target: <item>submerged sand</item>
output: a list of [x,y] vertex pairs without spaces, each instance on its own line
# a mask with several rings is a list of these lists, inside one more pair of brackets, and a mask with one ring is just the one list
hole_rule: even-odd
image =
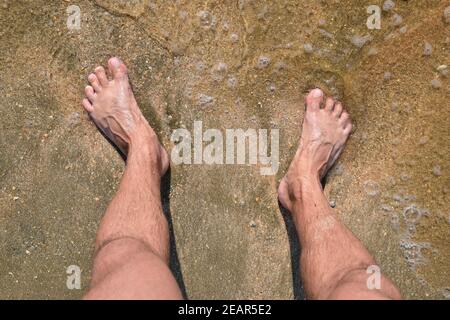
[[[292,231],[279,211],[276,195],[277,185],[294,154],[303,113],[303,95],[315,85],[343,100],[353,119],[356,127],[343,155],[327,180],[326,193],[344,222],[370,249],[384,272],[396,282],[406,298],[450,298],[449,128],[450,108],[449,80],[442,66],[450,63],[450,26],[443,17],[448,1],[396,1],[393,9],[382,12],[381,30],[368,30],[366,7],[372,4],[382,5],[382,1],[134,1],[18,1],[0,0],[0,257],[0,298],[80,298],[88,285],[95,232],[100,219],[116,188],[124,168],[123,161],[89,121],[80,104],[87,76],[93,68],[116,54],[127,63],[137,99],[146,117],[156,129],[167,148],[171,149],[170,134],[176,128],[192,129],[194,121],[202,120],[204,128],[280,129],[280,169],[275,176],[261,176],[258,166],[236,165],[188,165],[172,167],[169,204],[180,269],[188,297],[210,299],[288,299],[301,296],[298,286],[293,286],[292,260],[298,255],[298,247],[289,244],[287,229]],[[82,290],[68,290],[66,270],[72,264],[82,268]],[[81,25],[79,31],[67,28],[68,6],[74,4],[80,7]]]

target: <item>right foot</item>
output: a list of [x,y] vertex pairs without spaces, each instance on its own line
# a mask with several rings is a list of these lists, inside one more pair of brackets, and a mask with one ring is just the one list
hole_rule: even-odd
[[134,97],[128,78],[126,66],[119,59],[114,57],[109,60],[108,65],[112,80],[108,79],[104,68],[100,66],[95,69],[95,73],[89,75],[88,79],[91,85],[85,88],[85,93],[86,97],[82,103],[85,109],[97,126],[119,149],[126,157],[134,145],[136,145],[136,151],[140,150],[143,144],[150,146],[150,151],[156,158],[161,176],[167,171],[169,164],[168,154],[159,142],[155,133],[142,114]]
[[352,126],[349,115],[343,108],[342,104],[329,97],[324,101],[323,91],[319,89],[314,89],[306,96],[306,108],[300,141],[298,149],[285,177],[281,180],[278,191],[278,197],[282,206],[291,211],[293,203],[300,195],[301,182],[305,179],[314,179],[319,180],[323,178],[340,155],[351,132]]

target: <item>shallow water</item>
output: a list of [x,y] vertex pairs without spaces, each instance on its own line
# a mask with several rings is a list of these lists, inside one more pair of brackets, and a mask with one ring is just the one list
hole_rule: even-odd
[[[450,65],[450,24],[445,22],[444,11],[449,4],[445,1],[395,1],[395,7],[381,14],[381,30],[369,30],[366,25],[368,5],[383,5],[382,1],[115,1],[109,0],[77,1],[81,14],[81,29],[67,29],[67,2],[1,0],[0,5],[0,91],[1,95],[0,144],[0,297],[5,298],[77,298],[87,288],[93,240],[98,222],[119,181],[123,168],[121,158],[101,137],[81,110],[80,102],[88,73],[99,63],[105,63],[111,55],[118,55],[127,63],[137,99],[146,116],[169,149],[172,129],[185,127],[191,130],[195,120],[201,120],[205,128],[280,129],[280,169],[276,176],[261,176],[257,166],[173,166],[170,205],[179,259],[188,296],[194,298],[293,298],[290,250],[284,221],[278,209],[276,187],[295,151],[303,110],[303,95],[317,85],[344,102],[355,124],[354,132],[342,157],[327,179],[326,193],[343,220],[374,254],[383,271],[396,282],[406,298],[448,298],[450,283],[449,143],[450,88],[444,65]],[[65,268],[73,264],[82,267],[82,290],[67,290]]]

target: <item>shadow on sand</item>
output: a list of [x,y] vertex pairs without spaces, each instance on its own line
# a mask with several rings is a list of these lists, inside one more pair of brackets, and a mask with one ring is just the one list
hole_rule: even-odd
[[170,245],[170,268],[181,290],[184,299],[187,299],[186,289],[184,283],[183,276],[181,270],[181,266],[178,257],[176,246],[175,237],[174,233],[173,228],[172,218],[170,210],[170,194],[171,172],[170,167],[163,177],[161,181],[161,198],[163,211],[166,218],[168,222],[169,227]]
[[303,284],[301,280],[300,271],[300,259],[301,249],[295,226],[290,212],[282,206],[280,202],[278,202],[279,208],[286,226],[290,247],[291,262],[294,297],[295,300],[305,300],[306,298],[304,291]]

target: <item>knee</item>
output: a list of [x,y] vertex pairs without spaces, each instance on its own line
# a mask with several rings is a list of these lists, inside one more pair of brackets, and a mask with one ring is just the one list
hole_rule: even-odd
[[131,238],[121,238],[109,242],[100,247],[94,260],[94,265],[90,287],[89,291],[85,297],[87,299],[102,299],[106,298],[123,299],[180,299],[182,296],[175,279],[172,274],[167,263],[158,255],[153,252],[145,243],[139,240]]
[[147,245],[141,240],[129,237],[123,237],[107,241],[99,246],[94,256],[94,260],[92,276],[92,284],[104,278],[104,276],[116,270],[132,260],[143,256],[147,259],[153,260],[158,263],[165,264],[167,263]]

